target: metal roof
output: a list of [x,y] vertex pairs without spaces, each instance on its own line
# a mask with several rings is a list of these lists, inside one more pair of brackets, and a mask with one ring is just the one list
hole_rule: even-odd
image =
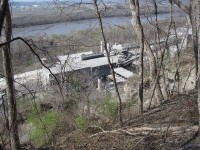
[[127,79],[128,79],[128,78],[133,76],[133,72],[127,70],[121,67],[117,68],[115,68],[114,71],[115,73]]
[[[53,74],[57,74],[63,72],[68,72],[70,71],[83,69],[88,68],[98,67],[106,65],[108,65],[108,61],[106,56],[102,57],[93,59],[86,60],[82,60],[81,56],[84,55],[93,54],[93,52],[91,51],[87,52],[79,53],[68,55],[62,56],[58,56],[59,61],[60,59],[60,64],[56,64],[56,66],[55,67],[51,67],[50,70],[51,70]],[[117,56],[110,56],[111,62],[113,63],[117,63],[118,61],[118,60]],[[50,72],[47,69],[44,71]]]

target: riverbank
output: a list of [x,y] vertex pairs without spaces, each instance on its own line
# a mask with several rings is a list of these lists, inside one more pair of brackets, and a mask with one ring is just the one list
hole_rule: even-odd
[[[43,25],[56,23],[69,22],[87,20],[94,19],[96,18],[96,14],[95,14],[93,9],[90,5],[90,7],[84,6],[85,7],[71,6],[66,7],[60,6],[56,6],[52,7],[40,7],[32,9],[20,10],[22,9],[14,9],[12,14],[13,23],[13,27],[16,28],[26,27],[38,25]],[[125,5],[120,5],[122,6],[116,5],[109,6],[105,8],[103,7],[101,8],[102,16],[103,17],[105,18],[110,17],[124,17],[131,16],[131,14],[129,6]],[[141,15],[150,15],[154,14],[154,11],[153,6],[151,7],[145,5],[141,7]],[[159,7],[158,14],[167,13],[171,12],[170,11],[168,7],[169,6],[161,6],[163,7]],[[181,11],[176,8],[175,7],[175,12],[179,12]]]
[[[98,19],[87,19],[89,20],[77,21],[69,22],[57,23],[41,25],[35,25],[27,27],[15,28],[13,28],[13,36],[15,37],[19,36],[24,37],[32,36],[30,37],[47,36],[57,35],[74,34],[75,31],[91,30],[95,29],[94,30],[99,27],[98,23]],[[123,28],[128,25],[131,25],[131,16],[127,17],[104,17],[102,20],[104,28],[110,28],[114,27]],[[170,17],[170,13],[162,13],[157,15],[157,17],[159,21],[169,21]],[[155,18],[156,17],[143,15],[142,17],[141,15],[141,20],[143,24],[147,24],[146,23],[155,21]],[[185,17],[184,13],[180,12],[181,13],[178,12],[174,13],[174,17],[176,17],[176,20],[183,20],[186,18]]]

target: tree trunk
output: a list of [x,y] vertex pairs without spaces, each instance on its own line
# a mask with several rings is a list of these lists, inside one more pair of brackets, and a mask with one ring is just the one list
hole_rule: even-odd
[[[198,103],[199,117],[199,126],[200,128],[200,53],[198,53],[198,97],[197,101]],[[200,28],[200,0],[196,1],[198,2],[197,5],[197,14],[196,12],[197,16],[196,14],[197,18],[197,20],[198,34],[197,32],[198,36],[198,37],[200,37],[200,30],[199,32]],[[199,38],[198,39],[198,44],[200,44],[200,38]],[[200,47],[198,47],[198,51],[200,51]],[[200,129],[199,128],[199,133],[200,133]]]
[[[4,71],[6,82],[6,91],[8,102],[8,111],[9,127],[10,135],[11,149],[14,150],[19,150],[20,148],[18,132],[17,117],[17,113],[16,102],[15,93],[14,80],[12,66],[11,61],[10,44],[6,44],[8,45],[2,46],[3,58],[3,63]],[[2,42],[6,42],[11,40],[11,17],[9,7],[8,5],[7,8],[6,14],[4,20],[4,27],[2,31]]]
[[[197,18],[198,20],[196,13],[197,8],[198,10],[197,6],[198,8],[197,0],[190,0],[190,5],[188,6],[184,4],[184,3],[179,0],[172,0],[174,4],[175,4],[188,15],[189,15],[190,20],[192,27],[193,44],[195,61],[195,69],[196,77],[199,77],[197,76],[198,70],[198,46],[199,48],[198,43],[198,35],[197,30],[198,32],[197,25]],[[197,82],[196,85],[198,84]]]
[[189,14],[190,20],[192,27],[192,28],[193,44],[195,61],[195,73],[197,77],[198,69],[198,34],[197,30],[198,32],[197,25],[197,19],[198,15],[197,17],[196,12],[197,8],[198,10],[196,0],[190,0],[190,5]]
[[[139,95],[138,108],[139,113],[142,114],[143,112],[143,76],[144,72],[143,74],[144,68],[143,60],[144,52],[144,35],[143,28],[144,27],[140,26],[140,32],[138,32],[138,36],[140,44],[140,74],[139,72],[140,76],[140,80],[138,94]],[[141,24],[140,15],[139,7],[139,3],[138,0],[136,0],[135,3],[136,7],[137,6],[135,10],[135,15],[137,16],[139,24]]]
[[[197,83],[196,83],[198,91],[198,96],[197,103],[198,101],[199,118],[199,127],[200,125],[200,55],[199,50],[200,52],[200,45],[199,47],[200,41],[200,0],[190,0],[190,7],[188,7],[178,0],[173,0],[174,3],[181,9],[186,13],[189,15],[191,24],[192,26],[192,32],[194,48],[195,66],[196,75],[197,79]],[[181,3],[181,8],[180,6]]]
[[1,36],[2,29],[3,25],[4,19],[6,13],[6,9],[8,5],[8,0],[0,0],[0,38]]
[[105,35],[103,25],[101,14],[101,13],[98,6],[97,1],[98,0],[93,0],[94,4],[94,5],[96,12],[99,22],[101,32],[104,43],[104,47],[106,52],[106,54],[109,65],[111,71],[114,84],[115,88],[116,95],[118,99],[118,109],[119,123],[122,128],[123,125],[122,110],[122,101],[119,91],[117,84],[116,78],[115,75],[114,68],[111,61],[110,57],[110,53],[108,49],[106,36]]
[[157,106],[158,105],[160,104],[162,100],[164,100],[161,89],[159,82],[159,77],[158,80],[156,79],[157,73],[156,64],[156,60],[152,50],[149,44],[144,36],[143,29],[142,25],[140,21],[140,18],[137,13],[137,10],[139,10],[137,3],[138,3],[138,0],[130,0],[130,7],[132,14],[132,24],[134,29],[135,29],[138,39],[142,39],[141,38],[143,35],[144,49],[145,49],[148,56],[150,68],[150,77],[151,79],[156,85],[155,93],[157,101],[156,102]]

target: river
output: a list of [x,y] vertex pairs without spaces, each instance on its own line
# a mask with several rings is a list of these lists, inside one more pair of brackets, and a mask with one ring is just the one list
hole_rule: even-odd
[[[50,36],[54,34],[60,35],[63,34],[79,31],[89,29],[94,29],[98,27],[99,26],[98,21],[97,19],[90,19],[86,20],[70,22],[56,23],[52,24],[40,25],[26,27],[20,28],[14,28],[13,31],[13,36],[15,37],[20,36],[24,37],[29,36],[39,36],[46,35]],[[108,18],[103,18],[103,23],[104,27],[109,27],[125,25],[130,25],[131,23],[131,17],[110,17]],[[163,13],[158,15],[158,19],[161,20],[167,19],[170,18],[170,14],[168,13]],[[153,21],[155,19],[154,17],[150,17],[142,16],[141,19],[143,23],[147,22],[149,20]],[[176,13],[175,16],[179,17],[183,17],[186,16],[182,13]]]

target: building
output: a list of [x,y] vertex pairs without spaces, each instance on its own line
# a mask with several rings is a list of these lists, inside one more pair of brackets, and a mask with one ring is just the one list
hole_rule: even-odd
[[[87,73],[97,78],[102,79],[106,79],[107,76],[110,75],[110,69],[108,61],[107,55],[102,49],[102,45],[100,53],[93,53],[92,51],[73,54],[71,54],[63,56],[58,56],[58,61],[54,64],[45,63],[48,62],[45,58],[44,64],[48,67],[48,69],[44,67],[43,68],[43,75],[46,79],[46,83],[51,85],[55,83],[55,76],[60,82],[60,80],[63,76],[67,76],[73,73],[74,72],[80,72]],[[120,44],[116,44],[111,47],[109,51],[111,64],[115,67],[121,66],[129,64],[132,64],[135,59],[139,57],[138,56],[131,53],[121,45]],[[123,59],[121,59],[122,57],[123,55]]]

